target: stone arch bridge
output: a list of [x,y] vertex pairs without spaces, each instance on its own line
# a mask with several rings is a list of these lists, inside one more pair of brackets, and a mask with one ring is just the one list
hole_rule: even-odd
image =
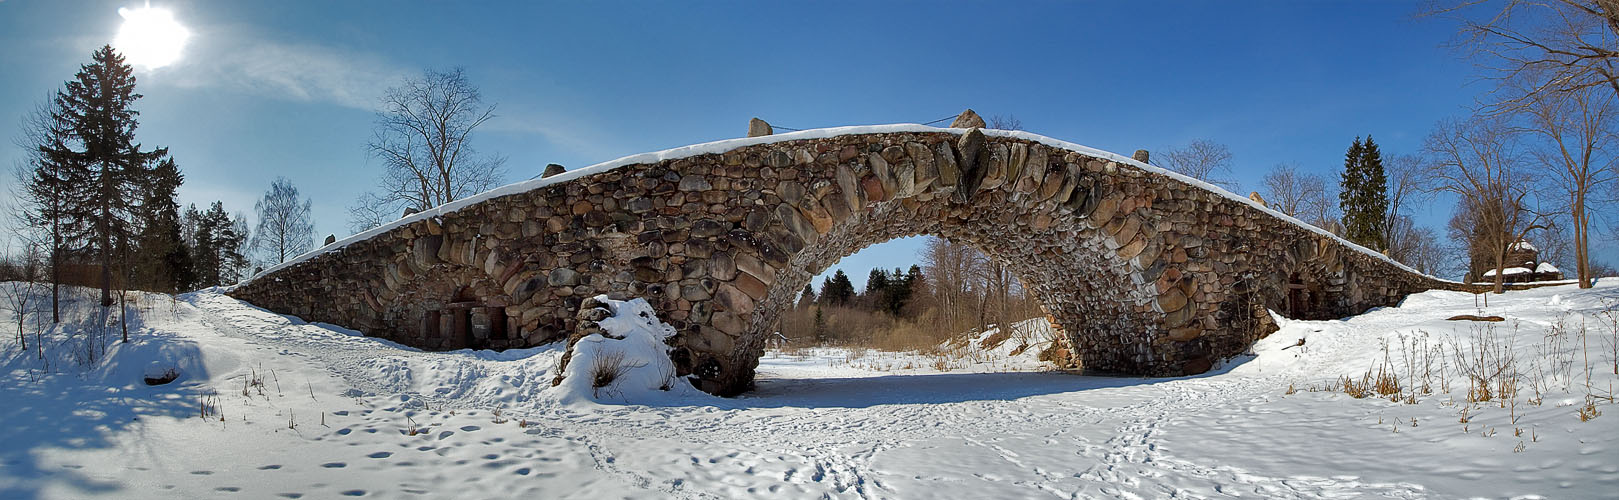
[[1412,292],[1464,285],[1433,279],[1242,198],[1124,157],[1022,132],[892,125],[815,130],[718,142],[637,156],[506,187],[418,214],[333,244],[270,270],[235,288],[230,294],[276,312],[341,325],[409,345],[431,349],[528,347],[570,338],[591,320],[579,307],[590,296],[645,297],[677,331],[672,355],[679,372],[705,391],[728,396],[749,389],[766,338],[782,312],[815,274],[863,247],[903,236],[932,235],[973,246],[1009,267],[1038,299],[1086,371],[1163,377],[1200,373],[1275,329],[1267,308],[1297,318],[1339,317],[1394,304]]

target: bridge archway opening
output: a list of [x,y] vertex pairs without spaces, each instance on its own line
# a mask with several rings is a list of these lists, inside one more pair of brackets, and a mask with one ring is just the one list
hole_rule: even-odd
[[[695,337],[699,342],[674,355],[677,361],[689,363],[700,389],[719,394],[738,393],[751,386],[754,371],[784,312],[791,309],[810,280],[842,259],[872,245],[912,236],[932,236],[972,248],[1005,266],[1042,307],[1072,356],[1072,367],[1101,372],[1131,372],[1147,360],[1148,341],[1157,333],[1159,313],[1151,305],[1157,294],[1150,283],[1139,282],[1139,263],[1119,257],[1115,247],[1099,229],[1075,218],[1035,222],[1043,207],[1007,200],[1005,191],[984,192],[970,204],[952,203],[948,197],[880,203],[833,226],[827,231],[797,245],[789,245],[787,264],[749,314],[745,331],[732,346],[707,344],[712,335]],[[733,352],[731,360],[703,359],[707,352]],[[745,367],[728,375],[717,367]],[[709,320],[723,323],[732,319],[720,317]]]
[[[977,363],[1012,370],[1008,362],[1030,363],[1044,352],[1048,355],[1071,352],[1044,304],[1011,268],[976,248],[938,237],[919,235],[878,243],[858,250],[813,276],[794,303],[788,305],[779,316],[767,351],[794,350],[807,347],[840,347],[886,353],[868,359],[865,364],[882,369],[907,366],[952,371]],[[833,271],[845,272],[848,287],[844,288]],[[1046,366],[1069,368],[1066,357]]]

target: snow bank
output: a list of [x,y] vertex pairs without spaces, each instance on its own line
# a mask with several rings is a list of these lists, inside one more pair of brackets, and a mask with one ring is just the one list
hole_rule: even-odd
[[[337,251],[351,244],[378,236],[401,226],[428,219],[434,219],[493,198],[521,193],[635,164],[647,164],[708,154],[717,154],[748,146],[849,135],[893,133],[937,133],[964,134],[969,129],[939,128],[916,124],[891,124],[885,125],[852,126],[815,129],[765,136],[723,140],[628,156],[570,171],[550,177],[527,180],[499,187],[390,222],[313,250],[266,269],[242,282],[246,283],[325,253]],[[1038,142],[1046,145],[1116,162],[1161,175],[1198,187],[1294,224],[1360,252],[1414,274],[1425,275],[1382,254],[1349,241],[1327,231],[1212,184],[1110,152],[1023,131],[981,129],[985,135]],[[1428,276],[1440,282],[1461,283]]]
[[664,342],[676,334],[675,329],[661,322],[650,305],[643,298],[617,302],[602,295],[594,298],[609,315],[597,321],[603,332],[591,334],[579,339],[573,347],[572,356],[564,372],[565,377],[561,384],[550,390],[559,403],[568,403],[582,401],[643,402],[687,400],[706,396],[686,381],[678,379],[669,355],[672,348]]
[[1542,262],[1535,268],[1535,273],[1559,273],[1561,270],[1554,265],[1548,262]]

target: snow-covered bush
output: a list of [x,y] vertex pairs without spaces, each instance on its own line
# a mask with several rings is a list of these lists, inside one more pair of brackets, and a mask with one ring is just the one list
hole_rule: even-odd
[[606,313],[596,323],[602,331],[584,336],[575,343],[561,383],[551,389],[558,401],[569,402],[583,400],[634,402],[638,403],[705,396],[686,381],[678,379],[669,354],[672,349],[665,341],[675,335],[676,331],[658,319],[650,304],[641,298],[624,301],[612,300],[603,295],[592,299]]

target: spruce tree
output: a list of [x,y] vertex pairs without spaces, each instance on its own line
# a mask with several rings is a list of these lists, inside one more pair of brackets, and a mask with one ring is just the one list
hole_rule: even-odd
[[1355,243],[1377,250],[1385,249],[1387,237],[1384,233],[1386,214],[1388,209],[1387,180],[1379,149],[1371,137],[1367,136],[1363,144],[1358,136],[1346,153],[1345,168],[1341,181],[1340,204],[1343,214],[1343,222],[1347,239]]
[[798,305],[799,308],[805,308],[815,303],[816,297],[812,286],[807,283],[801,293]]
[[182,234],[182,223],[176,197],[178,188],[183,182],[183,177],[172,158],[164,158],[144,179],[144,195],[137,211],[138,219],[143,222],[137,242],[135,264],[137,281],[145,288],[168,292],[184,291],[192,285],[190,255]]
[[851,299],[856,295],[851,281],[843,271],[839,268],[834,274],[830,280],[828,287],[824,287],[822,291],[822,297],[825,302],[829,304],[838,306],[847,305]]
[[66,149],[75,167],[87,169],[88,195],[80,199],[74,212],[89,219],[90,244],[101,265],[101,302],[104,307],[114,304],[110,292],[118,244],[132,241],[131,214],[146,166],[167,153],[166,149],[142,151],[134,136],[139,112],[130,107],[141,95],[134,92],[136,81],[131,66],[108,45],[92,53],[92,63],[83,65],[73,80],[67,81],[65,90],[57,92],[55,116],[71,126],[72,144]]

